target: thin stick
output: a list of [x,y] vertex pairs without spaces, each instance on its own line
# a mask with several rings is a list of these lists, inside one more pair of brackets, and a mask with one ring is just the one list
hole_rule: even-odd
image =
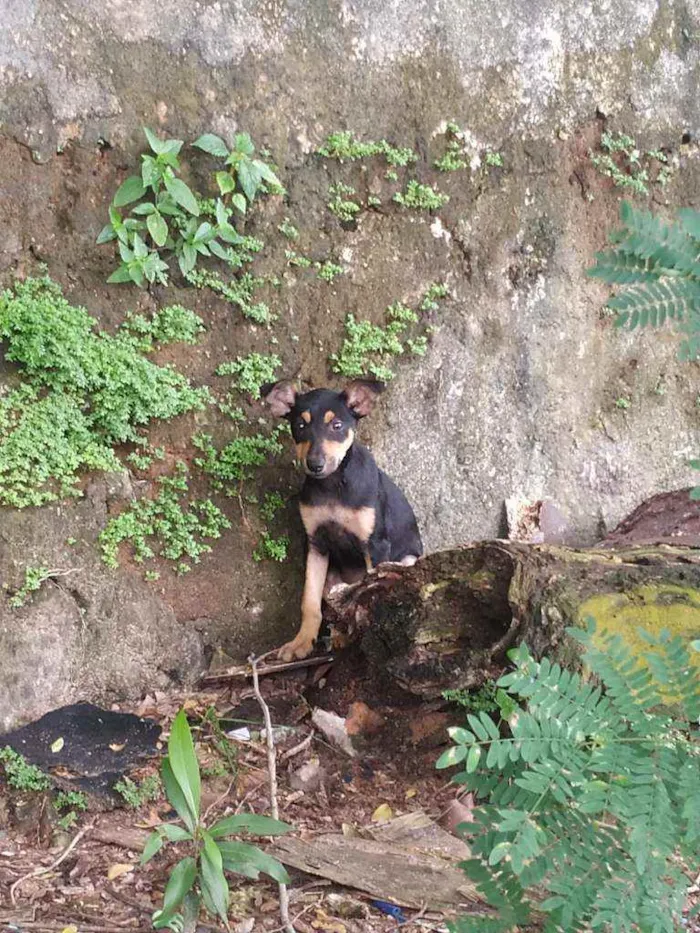
[[75,836],[60,856],[47,867],[35,870],[24,875],[14,882],[10,889],[11,904],[16,905],[15,891],[24,881],[47,874],[54,870],[70,853],[75,848],[78,843],[94,826],[94,821],[83,827]]
[[[254,692],[262,711],[266,729],[267,750],[270,793],[270,808],[273,819],[279,820],[279,810],[277,796],[277,783],[275,749],[270,711],[260,691],[257,664],[257,659],[251,655],[249,661],[252,671]],[[278,882],[280,906],[280,915],[282,922],[282,927],[285,933],[296,933],[289,917],[289,903],[286,885]]]
[[315,734],[314,730],[312,729],[308,736],[305,737],[301,742],[282,754],[280,760],[283,762],[288,760],[303,751],[310,746]]

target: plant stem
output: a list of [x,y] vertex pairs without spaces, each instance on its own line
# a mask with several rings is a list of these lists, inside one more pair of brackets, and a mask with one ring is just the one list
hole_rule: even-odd
[[[277,793],[276,759],[271,717],[269,709],[260,691],[257,664],[257,660],[252,654],[249,659],[252,672],[254,693],[262,711],[266,731],[267,753],[270,791],[270,807],[272,818],[279,821],[279,813]],[[286,884],[279,883],[280,916],[285,933],[296,933],[289,916],[289,902]]]

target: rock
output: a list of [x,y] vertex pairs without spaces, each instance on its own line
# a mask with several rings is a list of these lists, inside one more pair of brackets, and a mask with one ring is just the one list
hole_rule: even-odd
[[452,800],[441,816],[440,823],[451,833],[461,837],[461,833],[458,830],[461,825],[465,823],[470,823],[474,821],[472,810],[474,806],[474,802],[473,795],[470,793],[465,795],[462,799],[456,798]]
[[409,726],[411,741],[413,745],[434,748],[446,743],[447,737],[447,728],[452,719],[449,713],[441,711],[419,711],[410,719]]
[[325,777],[325,771],[321,766],[318,758],[312,758],[291,774],[289,780],[290,785],[293,789],[307,793],[318,790],[322,783]]
[[[182,140],[186,177],[204,182],[212,163],[188,145],[206,128],[229,139],[243,129],[270,148],[292,200],[257,198],[254,225],[273,250],[283,248],[277,226],[290,206],[314,256],[336,255],[352,271],[327,288],[306,274],[278,292],[282,324],[276,332],[285,366],[316,386],[328,377],[327,354],[340,346],[347,313],[376,322],[394,300],[417,302],[430,282],[447,281],[451,296],[427,323],[438,326],[424,357],[399,367],[375,417],[362,424],[361,435],[415,507],[428,552],[501,535],[502,502],[516,489],[529,501],[555,501],[571,525],[565,544],[589,545],[649,494],[695,481],[687,460],[698,440],[692,368],[676,363],[674,339],[610,334],[598,315],[608,292],[584,273],[615,223],[619,192],[592,167],[589,150],[599,151],[602,124],[637,136],[640,152],[664,146],[679,164],[662,196],[671,208],[700,202],[698,47],[691,34],[697,3],[518,0],[405,0],[397,18],[391,4],[365,0],[326,7],[314,0],[283,4],[224,3],[102,4],[99,21],[89,0],[4,3],[0,55],[0,171],[3,277],[37,272],[37,256],[112,333],[139,299],[137,289],[104,284],[115,265],[114,245],[94,246],[117,186],[141,164],[143,122]],[[14,581],[27,564],[70,567],[65,538],[84,538],[78,600],[51,598],[54,620],[36,597],[19,616],[0,608],[0,710],[6,726],[82,696],[109,701],[186,683],[201,655],[220,643],[236,662],[293,638],[302,577],[301,528],[291,508],[279,529],[290,536],[290,561],[254,563],[244,523],[223,536],[193,572],[178,580],[165,571],[147,601],[135,568],[126,561],[116,575],[87,559],[108,516],[105,483],[89,475],[87,499],[0,517],[0,582]],[[350,238],[326,209],[329,165],[314,154],[327,134],[346,126],[365,140],[387,138],[420,151],[419,174],[446,150],[445,123],[459,114],[468,167],[434,178],[451,200],[438,212],[365,210]],[[232,318],[221,313],[221,300],[204,289],[195,297],[209,329],[203,346],[166,348],[163,358],[186,367],[198,385],[208,383],[233,344]],[[380,158],[344,166],[349,184],[390,197]],[[157,443],[190,456],[193,419],[175,419],[153,431]],[[279,463],[266,467],[259,487],[295,487],[293,468]],[[173,284],[162,299],[189,304],[193,292]],[[188,621],[201,615],[214,621],[195,641]],[[104,616],[83,606],[107,603],[113,586],[120,599]],[[17,379],[17,369],[0,357],[1,385]],[[503,167],[485,166],[485,151],[501,146]],[[226,426],[212,425],[217,445],[228,441]],[[614,407],[622,394],[632,402],[625,412]],[[230,88],[244,89],[244,111]]]
[[351,757],[355,757],[357,752],[353,745],[349,735],[347,731],[346,720],[334,713],[319,709],[315,709],[312,714],[311,718],[313,723],[333,745]]
[[141,718],[132,714],[103,709],[92,704],[78,703],[53,710],[37,720],[6,734],[0,736],[0,747],[7,745],[24,756],[29,763],[50,774],[69,775],[58,780],[58,786],[81,790],[97,796],[110,797],[115,782],[150,759],[161,755],[157,746],[161,733],[161,726],[155,721]]
[[508,539],[535,544],[541,543],[564,544],[572,536],[569,524],[556,505],[548,500],[539,500],[532,502],[520,497],[513,497],[505,501],[508,530]]
[[362,735],[374,735],[381,731],[385,723],[383,716],[370,708],[367,704],[362,701],[356,701],[351,704],[350,710],[345,722],[346,731],[349,736]]

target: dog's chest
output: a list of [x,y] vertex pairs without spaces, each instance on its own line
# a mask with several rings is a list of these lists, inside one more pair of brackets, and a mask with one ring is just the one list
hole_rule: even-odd
[[363,543],[368,542],[376,524],[376,512],[374,508],[369,506],[354,508],[330,502],[317,505],[301,504],[300,509],[301,516],[307,535],[311,538],[320,531],[341,531],[353,536]]

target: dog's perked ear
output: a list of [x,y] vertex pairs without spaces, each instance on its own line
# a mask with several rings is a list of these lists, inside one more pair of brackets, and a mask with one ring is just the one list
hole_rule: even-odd
[[273,415],[280,417],[285,417],[288,415],[295,403],[297,394],[295,389],[291,382],[285,380],[277,383],[269,383],[261,386],[260,391],[261,396],[264,402],[270,409]]
[[369,379],[355,380],[347,385],[341,394],[349,408],[358,419],[370,414],[379,395],[384,391],[385,385],[381,382]]

